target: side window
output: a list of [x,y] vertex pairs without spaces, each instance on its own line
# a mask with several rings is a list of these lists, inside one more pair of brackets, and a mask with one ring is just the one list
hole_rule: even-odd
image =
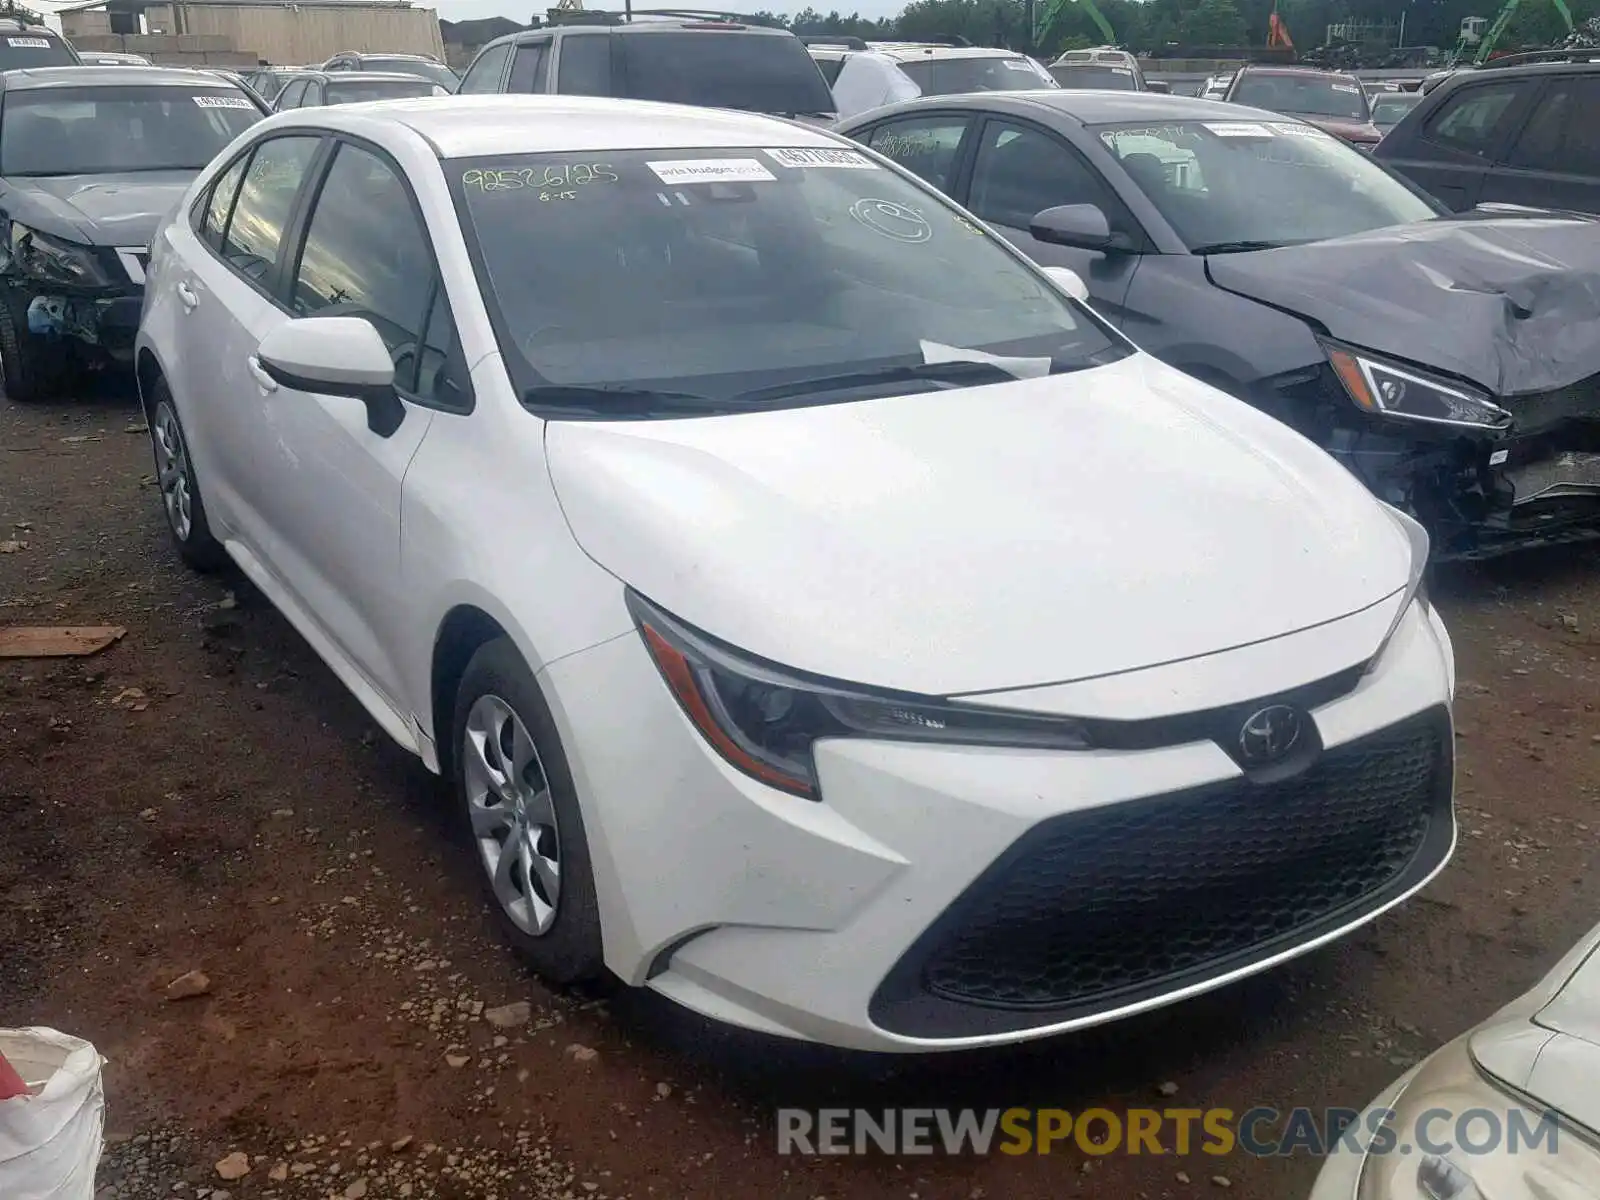
[[831,88],[838,78],[844,63],[844,59],[816,59],[817,65],[825,80]]
[[499,91],[505,63],[512,50],[510,42],[485,49],[470,67],[458,89],[458,94],[491,94]]
[[299,106],[309,82],[305,80],[296,80],[286,86],[278,100],[277,107],[281,110],[289,110]]
[[960,144],[968,125],[967,117],[952,114],[888,121],[871,131],[866,142],[872,149],[888,157],[942,191],[949,191],[952,171]]
[[376,328],[395,360],[397,385],[405,392],[433,401],[460,406],[459,374],[451,369],[455,347],[453,325],[438,279],[428,237],[402,180],[385,160],[360,147],[344,144],[339,148],[312,210],[292,292],[291,307],[295,316],[354,316],[366,319]]
[[325,102],[323,84],[319,81],[312,81],[307,84],[304,95],[300,103],[301,107],[309,107],[322,106]]
[[260,142],[248,166],[222,244],[222,258],[253,282],[264,283],[278,264],[287,221],[304,177],[321,141],[318,137],[288,136]]
[[547,40],[535,43],[522,45],[517,48],[507,89],[509,93],[520,94],[542,93],[545,89],[549,46]]
[[575,34],[564,37],[559,44],[557,55],[557,91],[561,94],[606,96],[611,94],[611,55],[610,36],[603,34]]
[[1592,118],[1600,103],[1600,77],[1581,77],[1553,81],[1507,157],[1510,166],[1600,178],[1600,131]]
[[240,183],[244,176],[249,157],[248,152],[238,158],[214,183],[203,207],[197,233],[212,250],[220,252],[223,240]]
[[[1072,149],[1039,129],[992,120],[986,124],[975,162],[969,207],[983,219],[1017,229],[1027,229],[1034,215],[1045,208],[1073,204],[1096,204],[1111,218],[1114,212],[1103,183]],[[1131,173],[1134,168],[1128,157],[1123,160]]]
[[1446,147],[1482,156],[1492,150],[1515,103],[1528,85],[1513,80],[1498,84],[1483,84],[1461,88],[1445,100],[1440,109],[1426,124],[1422,135],[1428,140]]

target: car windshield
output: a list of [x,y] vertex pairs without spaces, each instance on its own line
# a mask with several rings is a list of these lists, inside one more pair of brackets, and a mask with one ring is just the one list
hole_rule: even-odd
[[0,36],[0,70],[12,70],[39,67],[77,65],[79,61],[65,42],[54,35],[28,33]]
[[1372,97],[1371,106],[1373,123],[1381,127],[1390,127],[1397,123],[1413,108],[1423,99],[1418,93],[1387,93]]
[[626,80],[626,94],[632,98],[773,114],[831,115],[836,105],[821,72],[798,37],[730,31],[702,30],[691,32],[652,32],[612,38],[614,65],[620,57],[620,77]]
[[528,402],[553,392],[587,395],[601,411],[637,411],[653,398],[691,407],[755,407],[750,392],[777,388],[793,405],[847,398],[848,388],[806,386],[808,381],[881,373],[914,377],[930,365],[972,369],[974,352],[1030,360],[1020,373],[1078,369],[1130,354],[1128,345],[942,198],[853,150],[839,149],[665,149],[458,159],[446,164],[505,361]]
[[1130,68],[1107,65],[1071,63],[1051,67],[1051,73],[1060,87],[1072,89],[1137,90],[1133,72]]
[[1364,122],[1370,119],[1367,97],[1360,84],[1352,79],[1312,74],[1247,72],[1238,81],[1230,98],[1235,102],[1277,112],[1339,118]]
[[1364,155],[1332,136],[1299,122],[1216,120],[1102,127],[1094,130],[1132,179],[1193,252],[1218,252],[1311,242],[1434,217],[1441,211]]
[[998,56],[917,59],[899,62],[900,68],[920,89],[924,96],[996,91],[1055,89],[1059,86],[1049,72],[1023,55],[1002,57]]
[[199,170],[236,136],[263,117],[257,105],[240,90],[218,81],[217,87],[141,86],[61,87],[8,90],[0,117],[0,175],[11,177],[108,174],[139,171]]
[[459,77],[448,66],[420,59],[366,56],[361,60],[365,70],[393,72],[412,75],[431,81],[453,92],[459,83]]
[[330,105],[358,103],[398,98],[421,97],[449,94],[442,86],[420,77],[408,80],[371,80],[357,76],[350,78],[330,78],[325,86],[325,100]]

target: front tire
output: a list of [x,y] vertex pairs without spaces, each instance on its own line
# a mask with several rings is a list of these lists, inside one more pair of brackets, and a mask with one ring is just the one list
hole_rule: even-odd
[[184,562],[197,571],[211,573],[223,566],[227,558],[224,549],[211,533],[186,440],[168,385],[164,379],[157,379],[151,386],[147,401],[149,409],[149,429],[164,513],[172,540]]
[[503,636],[482,646],[470,660],[458,691],[453,724],[454,789],[490,907],[504,936],[541,977],[565,986],[598,977],[603,971],[601,928],[594,880],[581,810],[555,725],[539,687],[514,645]]
[[15,403],[31,403],[55,398],[63,392],[66,375],[65,363],[68,350],[59,339],[53,346],[27,329],[26,303],[20,303],[15,295],[8,292],[0,300],[0,377],[6,396]]

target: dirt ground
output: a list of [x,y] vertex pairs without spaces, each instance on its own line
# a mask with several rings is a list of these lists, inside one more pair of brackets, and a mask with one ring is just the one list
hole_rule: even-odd
[[[0,1025],[48,1024],[91,1038],[107,1058],[108,1142],[101,1192],[115,1198],[596,1197],[955,1200],[1206,1195],[1297,1200],[1317,1172],[1313,1159],[1086,1157],[1073,1147],[1044,1158],[780,1158],[772,1110],[781,1106],[1222,1106],[1361,1105],[1411,1062],[1527,987],[1600,915],[1595,828],[1600,827],[1600,550],[1580,547],[1449,575],[1435,591],[1457,641],[1462,842],[1453,864],[1429,890],[1360,935],[1249,984],[1109,1029],[1013,1051],[910,1060],[847,1055],[721,1031],[645,994],[553,994],[528,977],[494,938],[439,787],[388,742],[283,619],[239,583],[188,575],[165,542],[147,439],[130,393],[113,391],[68,405],[0,408],[0,587],[0,624],[109,623],[127,627],[121,642],[95,658],[0,662]],[[171,1002],[165,986],[192,969],[210,978],[207,995]],[[214,1165],[239,1152],[249,1173],[226,1181]]]

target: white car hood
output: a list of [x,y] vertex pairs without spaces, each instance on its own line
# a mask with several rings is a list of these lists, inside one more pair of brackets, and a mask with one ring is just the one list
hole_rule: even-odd
[[1378,603],[1407,584],[1410,549],[1401,530],[1357,481],[1323,452],[1270,418],[1149,358],[1135,354],[1111,365],[1069,375],[772,412],[656,421],[550,423],[545,436],[554,485],[577,541],[596,562],[657,604],[720,640],[788,667],[878,687],[943,696],[1089,678],[1202,655],[1299,631]]

